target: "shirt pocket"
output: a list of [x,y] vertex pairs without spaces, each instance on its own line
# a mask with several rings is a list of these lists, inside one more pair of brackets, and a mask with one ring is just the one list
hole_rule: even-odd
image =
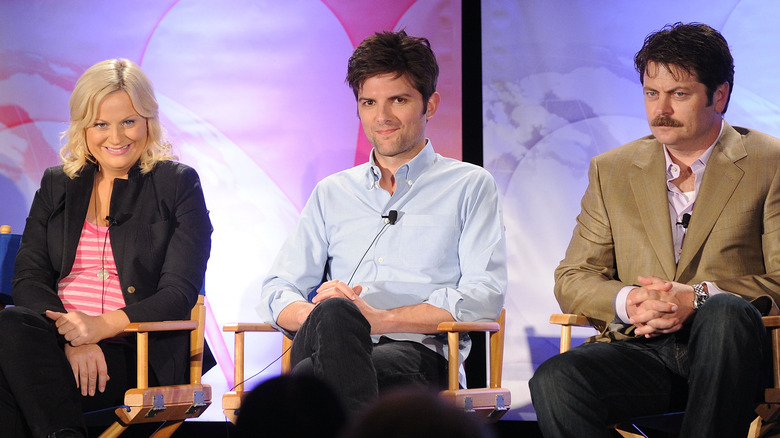
[[453,256],[457,257],[457,252],[459,240],[459,229],[454,216],[438,215],[416,215],[404,214],[400,223],[401,227],[400,240],[402,260],[406,266],[415,268],[440,266],[450,260]]

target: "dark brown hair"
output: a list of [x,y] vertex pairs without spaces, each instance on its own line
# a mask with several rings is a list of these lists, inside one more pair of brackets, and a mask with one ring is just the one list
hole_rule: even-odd
[[399,77],[406,75],[412,84],[422,95],[425,110],[425,105],[436,90],[436,86],[439,70],[437,62],[428,40],[424,38],[408,36],[405,31],[395,32],[386,31],[369,36],[358,46],[349,60],[346,81],[352,89],[356,99],[361,88],[366,79],[382,74],[394,73]]
[[640,76],[640,83],[644,81],[644,75],[648,62],[654,62],[662,65],[668,69],[672,66],[679,67],[693,76],[707,87],[708,105],[712,104],[713,95],[717,87],[725,82],[729,83],[729,90],[728,99],[722,113],[726,112],[733,88],[734,66],[733,59],[726,40],[719,32],[706,24],[696,23],[685,24],[677,22],[648,35],[645,39],[643,46],[635,56],[635,66]]

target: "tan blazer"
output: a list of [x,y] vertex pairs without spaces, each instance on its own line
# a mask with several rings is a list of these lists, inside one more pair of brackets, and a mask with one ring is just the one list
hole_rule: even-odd
[[586,315],[601,330],[615,318],[613,299],[621,288],[628,285],[637,285],[637,275],[652,275],[686,284],[711,281],[720,289],[753,300],[762,312],[769,312],[773,300],[780,301],[780,140],[759,132],[726,125],[707,164],[685,239],[679,263],[675,264],[666,183],[665,161],[662,146],[652,135],[635,141],[594,157],[589,168],[589,182],[569,247],[555,274],[555,294],[563,312]]

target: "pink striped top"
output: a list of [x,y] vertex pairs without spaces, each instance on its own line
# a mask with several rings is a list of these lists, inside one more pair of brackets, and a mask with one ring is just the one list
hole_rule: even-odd
[[[122,294],[112,250],[108,227],[97,226],[85,221],[80,237],[73,266],[69,274],[58,283],[58,294],[67,311],[80,311],[86,314],[93,316],[119,309],[125,306],[124,298]],[[109,273],[105,280],[100,277],[101,262],[103,258],[103,268]]]

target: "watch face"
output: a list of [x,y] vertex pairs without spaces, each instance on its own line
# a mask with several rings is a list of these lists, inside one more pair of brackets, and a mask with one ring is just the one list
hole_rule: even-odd
[[697,284],[693,285],[695,295],[693,306],[694,310],[698,310],[700,306],[704,304],[709,295],[704,288],[703,284]]

